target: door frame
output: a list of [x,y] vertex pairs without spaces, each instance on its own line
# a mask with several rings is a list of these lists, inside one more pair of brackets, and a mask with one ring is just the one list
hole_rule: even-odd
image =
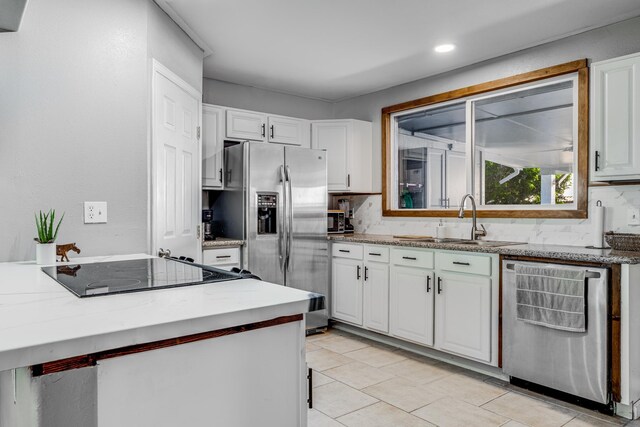
[[[148,219],[147,231],[148,253],[152,255],[156,255],[156,238],[155,231],[157,228],[157,219],[155,201],[156,200],[155,193],[156,189],[157,165],[154,159],[156,153],[155,148],[156,140],[154,132],[154,124],[156,121],[158,112],[155,107],[157,98],[156,86],[157,84],[157,76],[161,75],[171,81],[198,101],[197,126],[200,132],[197,138],[197,149],[198,181],[196,189],[198,190],[199,197],[195,198],[198,199],[197,212],[202,212],[202,137],[202,92],[196,89],[175,73],[161,63],[156,58],[151,58],[150,101],[151,103],[149,121],[148,156],[148,172],[147,199]],[[201,247],[202,237],[201,225],[199,223],[197,235]],[[202,256],[202,249],[197,252],[196,262],[200,264]]]

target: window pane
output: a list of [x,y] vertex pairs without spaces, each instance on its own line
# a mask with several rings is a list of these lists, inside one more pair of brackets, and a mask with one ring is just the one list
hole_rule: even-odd
[[396,117],[397,132],[396,136],[397,182],[397,207],[401,209],[442,209],[456,207],[466,191],[465,150],[466,123],[464,101],[455,104],[414,112]]
[[573,81],[565,81],[541,87],[526,89],[473,102],[475,155],[475,178],[483,205],[552,205],[574,203],[573,191],[575,155],[574,144],[574,100]]

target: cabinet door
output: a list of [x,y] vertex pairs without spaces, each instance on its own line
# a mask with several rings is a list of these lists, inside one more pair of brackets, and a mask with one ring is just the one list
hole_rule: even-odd
[[491,278],[485,277],[441,272],[437,272],[436,289],[435,344],[436,348],[487,362],[491,361]]
[[362,326],[362,262],[356,260],[341,258],[333,258],[332,265],[332,309],[333,317],[337,319],[353,323]]
[[228,138],[232,138],[244,140],[249,140],[264,141],[266,138],[266,115],[254,112],[239,110],[228,109],[226,112],[226,135]]
[[363,322],[365,327],[371,329],[381,332],[387,333],[389,320],[389,265],[387,264],[373,262],[365,264],[363,288]]
[[592,69],[591,144],[592,148],[591,159],[591,169],[593,179],[621,180],[640,178],[640,54],[622,59],[593,64]]
[[390,272],[390,333],[395,336],[428,345],[433,345],[433,296],[434,292],[432,271],[423,269],[392,265]]
[[222,187],[224,133],[223,128],[224,112],[223,108],[206,105],[202,106],[202,149],[203,153],[202,158],[202,185],[206,188],[218,188]]
[[276,116],[268,116],[268,141],[272,143],[277,143],[308,147],[309,147],[309,123],[307,120]]
[[312,123],[312,136],[311,147],[317,149],[325,149],[327,152],[328,176],[328,191],[348,191],[350,184],[350,172],[348,169],[348,153],[347,146],[351,131],[351,125],[347,122],[321,122],[319,123]]

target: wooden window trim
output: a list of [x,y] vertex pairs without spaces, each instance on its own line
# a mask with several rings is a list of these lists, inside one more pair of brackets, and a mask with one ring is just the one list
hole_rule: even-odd
[[527,210],[523,209],[497,210],[482,209],[477,211],[477,217],[494,218],[560,218],[564,219],[587,218],[588,212],[588,187],[589,149],[588,144],[589,122],[589,72],[587,60],[583,59],[496,80],[495,80],[386,107],[381,110],[382,162],[382,205],[384,217],[456,217],[459,210],[421,210],[399,209],[391,207],[392,199],[390,192],[392,188],[391,141],[391,115],[395,113],[471,96],[577,72],[578,78],[578,168],[578,180],[576,186],[578,193],[575,210],[545,209]]

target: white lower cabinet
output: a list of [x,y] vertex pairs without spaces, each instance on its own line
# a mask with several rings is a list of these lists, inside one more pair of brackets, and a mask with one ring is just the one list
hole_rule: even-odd
[[391,265],[390,286],[390,331],[391,335],[427,345],[433,345],[433,295],[432,270],[403,266]]
[[443,351],[497,366],[498,342],[498,273],[498,255],[427,249],[334,243],[332,251],[332,316],[336,319]]
[[389,322],[388,314],[389,306],[389,279],[388,248],[380,248],[369,246],[356,245],[334,244],[332,264],[332,316],[336,319],[341,320],[380,332],[387,333]]
[[491,309],[492,283],[491,278],[474,275],[468,275],[446,272],[438,272],[436,283],[437,295],[435,299],[435,348],[487,362],[491,362],[491,339],[492,313]]
[[332,294],[332,310],[334,318],[362,326],[362,261],[345,258],[340,258],[334,257],[332,263],[332,281],[333,285]]
[[386,333],[389,331],[389,265],[385,263],[373,262],[367,262],[364,266],[363,309],[363,322],[364,326],[370,329]]
[[235,267],[237,268],[241,268],[240,249],[239,247],[229,247],[225,248],[208,248],[203,250],[203,265],[207,265],[226,270],[230,270]]

